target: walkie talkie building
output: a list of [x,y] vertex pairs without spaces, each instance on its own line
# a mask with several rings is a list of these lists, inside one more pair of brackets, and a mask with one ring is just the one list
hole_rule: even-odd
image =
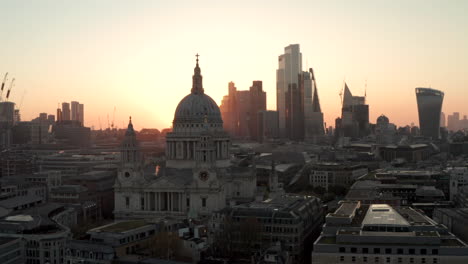
[[441,91],[429,88],[416,88],[416,95],[418,108],[419,120],[421,135],[426,137],[430,137],[433,139],[440,139],[440,119],[444,93]]

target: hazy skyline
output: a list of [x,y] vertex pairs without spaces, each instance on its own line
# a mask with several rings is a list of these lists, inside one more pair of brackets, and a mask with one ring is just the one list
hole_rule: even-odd
[[17,81],[10,99],[19,104],[24,91],[26,91],[21,108],[22,120],[30,120],[43,111],[53,115],[59,103],[75,100],[85,105],[85,124],[99,129],[99,116],[103,127],[107,127],[107,114],[112,118],[113,108],[117,107],[115,122],[119,127],[128,122],[128,116],[132,116],[136,128],[165,128],[170,126],[177,103],[190,92],[196,52],[200,54],[200,62],[205,90],[219,105],[230,81],[235,82],[238,89],[247,90],[254,80],[261,80],[267,95],[267,109],[276,109],[276,80],[277,58],[288,44],[300,43],[303,56],[303,68],[313,67],[317,81],[322,109],[327,125],[333,125],[341,110],[339,93],[345,80],[354,95],[363,95],[366,81],[371,123],[383,113],[396,125],[418,124],[415,87],[430,87],[444,91],[445,95],[442,111],[448,115],[455,111],[467,114],[468,54],[468,1],[287,1],[239,1],[235,2],[205,1],[114,1],[2,1],[2,25],[0,29],[0,76],[8,71]]

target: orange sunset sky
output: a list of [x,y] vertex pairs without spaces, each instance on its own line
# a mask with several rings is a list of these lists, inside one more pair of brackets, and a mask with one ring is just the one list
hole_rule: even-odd
[[370,105],[370,119],[373,123],[380,114],[386,114],[394,124],[403,125],[418,122],[414,87],[431,87],[446,92],[442,111],[448,114],[458,110],[463,115],[468,113],[468,1],[403,0],[387,1],[374,0],[338,1],[143,1],[91,0],[69,1],[1,1],[2,22],[0,28],[0,76],[7,72],[17,80],[10,99],[18,104],[23,120],[30,120],[42,112],[55,114],[58,103],[75,100],[85,104],[85,125],[98,129],[107,127],[107,115],[111,117],[115,105],[116,109],[115,122],[119,128],[126,124],[131,114],[136,129],[170,127],[177,103],[190,91],[196,52],[199,53],[205,91],[219,104],[227,91],[228,82],[234,81],[238,89],[248,89],[254,80],[262,80],[269,109],[277,109],[275,97],[277,60],[288,44],[300,43],[303,57],[303,68],[314,67],[321,103],[327,125],[334,125],[334,120],[340,113],[340,93],[345,79],[354,95],[363,95],[367,79],[367,100]]

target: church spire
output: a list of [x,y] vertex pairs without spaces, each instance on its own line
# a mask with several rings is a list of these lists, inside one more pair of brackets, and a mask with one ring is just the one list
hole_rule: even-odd
[[204,88],[203,90],[201,71],[199,65],[199,60],[198,58],[199,56],[197,52],[196,57],[196,66],[194,69],[193,82],[191,92],[193,94],[204,94]]

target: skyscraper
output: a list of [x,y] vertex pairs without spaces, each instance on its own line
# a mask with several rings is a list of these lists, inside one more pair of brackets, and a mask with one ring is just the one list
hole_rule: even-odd
[[342,114],[340,126],[340,136],[359,138],[369,135],[369,105],[366,104],[365,96],[353,96],[351,92],[346,83],[345,84],[342,105]]
[[440,139],[440,119],[444,93],[441,91],[429,88],[415,88],[416,95],[418,108],[419,120],[421,135],[427,137],[434,139]]
[[79,104],[78,107],[78,119],[76,120],[80,121],[81,125],[84,126],[84,104]]
[[62,121],[71,120],[70,111],[70,104],[65,102],[63,102],[62,105],[62,120],[64,120]]
[[323,115],[320,104],[316,82],[313,70],[311,67],[308,72],[303,72],[303,79],[301,80],[304,87],[304,122],[305,134],[304,136],[306,140],[313,140],[315,137],[324,135],[324,126]]
[[278,68],[276,72],[277,96],[277,108],[279,120],[279,125],[280,137],[287,137],[286,119],[287,115],[286,108],[287,101],[286,98],[286,94],[289,93],[290,99],[295,97],[292,95],[297,93],[299,89],[299,77],[301,73],[302,69],[302,54],[300,53],[300,49],[299,44],[293,44],[285,47],[285,53],[279,56],[278,61]]
[[72,101],[71,104],[71,120],[78,120],[79,114],[79,102],[75,101]]
[[446,127],[446,117],[444,112],[441,112],[440,121],[440,127]]
[[250,91],[250,124],[249,126],[251,139],[255,140],[259,140],[258,121],[258,112],[266,110],[266,93],[262,89],[262,81],[254,81],[249,91]]

